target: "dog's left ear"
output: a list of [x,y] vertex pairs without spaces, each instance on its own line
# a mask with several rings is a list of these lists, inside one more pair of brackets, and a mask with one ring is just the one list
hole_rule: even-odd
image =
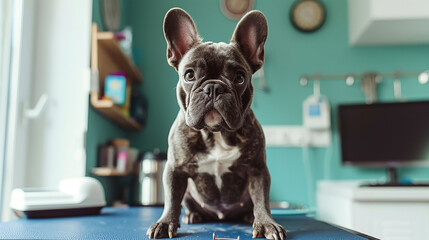
[[267,37],[268,29],[267,22],[265,17],[261,11],[253,10],[246,14],[240,21],[237,25],[232,38],[230,42],[238,44],[239,47],[252,69],[253,73],[257,71],[264,63],[264,45]]
[[164,20],[164,35],[167,42],[167,57],[169,64],[177,70],[181,59],[190,48],[197,43],[201,42],[196,26],[192,18],[187,12],[182,9],[178,8],[171,8],[166,14]]

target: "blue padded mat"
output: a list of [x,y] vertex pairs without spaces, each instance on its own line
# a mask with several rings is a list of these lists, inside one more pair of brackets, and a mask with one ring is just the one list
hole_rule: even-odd
[[[0,224],[0,239],[92,239],[125,239],[129,240],[136,239],[148,239],[145,234],[148,227],[158,219],[162,212],[162,207],[134,207],[125,209],[115,208],[104,208],[101,215],[78,217],[39,219],[27,219],[25,218]],[[288,239],[301,240],[363,240],[368,238],[361,237],[330,225],[302,215],[277,216],[275,219],[284,226],[288,233]],[[235,223],[208,223],[204,224],[192,224],[188,225],[184,224],[179,229],[177,239],[198,239],[211,240],[213,232],[216,232],[216,237],[223,238],[236,238],[240,235],[240,240],[248,240],[252,239],[252,230],[251,225]]]

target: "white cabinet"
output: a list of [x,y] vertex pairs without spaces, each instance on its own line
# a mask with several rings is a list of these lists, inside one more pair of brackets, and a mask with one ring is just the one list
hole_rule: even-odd
[[349,41],[351,45],[381,45],[404,44],[420,44],[429,43],[429,0],[348,0],[349,31]]
[[363,181],[319,181],[317,187],[317,215],[318,219],[370,235],[385,240],[418,240],[429,239],[429,187],[358,187]]

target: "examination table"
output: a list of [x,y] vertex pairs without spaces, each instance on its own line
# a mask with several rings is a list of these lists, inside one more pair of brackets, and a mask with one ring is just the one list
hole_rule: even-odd
[[[107,207],[102,209],[101,215],[57,218],[33,219],[23,218],[0,224],[0,239],[79,239],[83,240],[106,239],[149,239],[146,235],[147,228],[157,220],[162,212],[162,207],[145,207],[113,208]],[[284,226],[288,234],[288,239],[301,240],[353,240],[376,239],[357,233],[353,233],[303,215],[288,215],[273,215],[278,223]],[[241,240],[245,240],[252,239],[252,230],[251,225],[239,223],[207,223],[203,224],[182,224],[178,231],[178,235],[176,239],[192,239],[211,240],[215,232],[217,238],[228,238],[235,239],[239,236]]]

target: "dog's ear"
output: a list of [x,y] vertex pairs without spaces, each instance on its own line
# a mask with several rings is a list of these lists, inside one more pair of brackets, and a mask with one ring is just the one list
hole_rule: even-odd
[[231,42],[237,44],[254,72],[255,72],[263,65],[264,61],[264,46],[267,36],[268,32],[268,28],[266,19],[264,15],[260,11],[254,10],[246,14],[240,21],[237,25],[231,40]]
[[166,14],[164,20],[164,35],[167,42],[167,57],[169,64],[177,70],[179,65],[180,61],[185,53],[194,45],[199,42],[201,42],[201,38],[199,37],[197,29],[194,22],[191,17],[187,12],[182,9],[178,8],[171,8]]

